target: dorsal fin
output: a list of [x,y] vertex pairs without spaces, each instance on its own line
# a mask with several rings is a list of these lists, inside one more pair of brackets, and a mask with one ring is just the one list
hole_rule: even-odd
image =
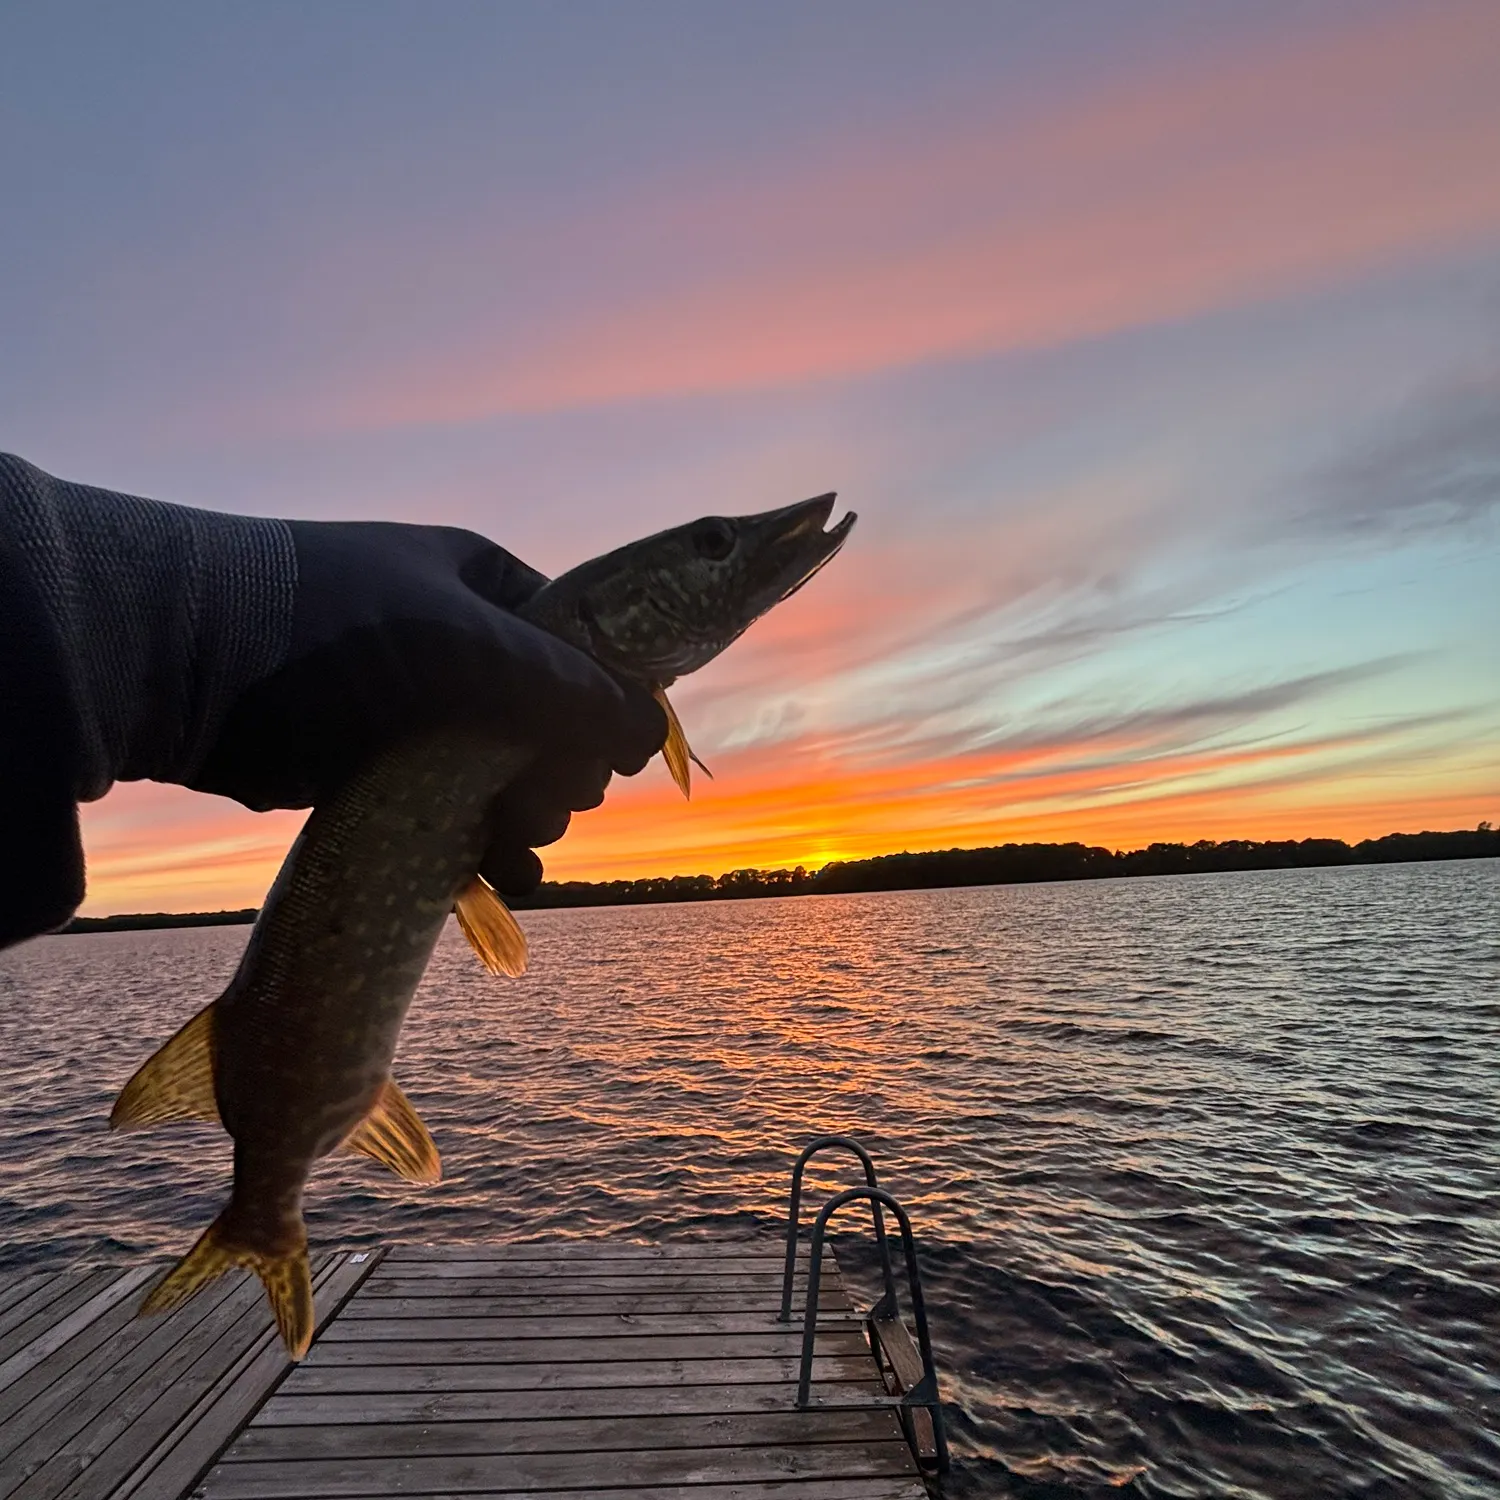
[[518,977],[526,972],[528,954],[526,938],[515,918],[491,886],[477,874],[458,896],[454,909],[462,932],[491,973]]
[[656,688],[653,695],[666,714],[668,722],[668,733],[662,754],[673,779],[685,798],[691,798],[690,763],[695,764],[712,779],[712,773],[691,749],[675,710],[662,688]]
[[213,1004],[208,1005],[181,1028],[130,1078],[114,1104],[110,1118],[110,1128],[124,1130],[177,1120],[219,1122],[214,1083],[213,1056]]
[[375,1105],[341,1144],[342,1151],[366,1155],[388,1166],[403,1178],[418,1182],[437,1182],[441,1176],[441,1160],[431,1136],[412,1105],[394,1080],[388,1078]]

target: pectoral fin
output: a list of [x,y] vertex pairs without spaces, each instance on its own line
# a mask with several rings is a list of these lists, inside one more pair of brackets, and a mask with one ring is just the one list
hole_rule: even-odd
[[213,1059],[213,1007],[212,1003],[174,1034],[130,1079],[117,1099],[110,1116],[110,1129],[132,1129],[175,1120],[219,1121],[214,1084]]
[[441,1162],[436,1146],[413,1106],[393,1080],[387,1079],[378,1102],[342,1143],[341,1150],[366,1155],[388,1166],[403,1178],[418,1182],[437,1182],[441,1176]]
[[491,973],[518,977],[525,973],[527,962],[527,945],[525,936],[515,918],[495,891],[482,877],[475,876],[459,895],[454,908],[462,932]]
[[668,722],[668,734],[662,753],[673,779],[685,798],[690,798],[690,763],[695,764],[712,780],[712,773],[694,753],[689,745],[679,719],[664,690],[657,688],[652,695],[665,711]]

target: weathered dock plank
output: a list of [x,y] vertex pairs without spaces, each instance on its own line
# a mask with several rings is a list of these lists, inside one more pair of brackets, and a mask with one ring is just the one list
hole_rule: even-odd
[[[643,1317],[649,1315],[761,1314],[779,1311],[779,1296],[725,1293],[631,1292],[611,1294],[551,1294],[527,1298],[478,1296],[470,1297],[378,1297],[347,1316],[353,1321],[404,1319],[438,1319],[470,1316],[490,1318],[545,1317]],[[843,1322],[856,1314],[845,1293],[820,1293],[820,1317]]]
[[[784,1249],[779,1243],[767,1240],[719,1240],[687,1241],[650,1245],[621,1240],[576,1240],[544,1242],[510,1242],[503,1244],[395,1245],[386,1252],[393,1265],[425,1264],[466,1261],[492,1265],[532,1259],[552,1265],[575,1259],[595,1265],[614,1260],[632,1260],[649,1262],[699,1260],[753,1259],[781,1266]],[[806,1248],[798,1251],[805,1262]]]
[[664,1259],[635,1255],[619,1255],[591,1263],[574,1253],[553,1261],[535,1258],[488,1261],[475,1259],[471,1250],[466,1258],[403,1259],[396,1267],[403,1278],[429,1280],[516,1277],[552,1279],[573,1277],[583,1268],[590,1274],[654,1278],[666,1265],[673,1274],[722,1275],[779,1275],[783,1266],[779,1257],[726,1256]]
[[[252,1334],[239,1356],[149,1450],[111,1492],[111,1500],[154,1500],[182,1496],[243,1427],[268,1394],[293,1366],[261,1301],[254,1312],[235,1324],[241,1334]],[[379,1260],[368,1252],[328,1256],[314,1278],[316,1315],[314,1340],[323,1335],[346,1301]],[[66,1493],[61,1500],[85,1500],[85,1496]]]
[[[7,1459],[0,1469],[19,1468],[24,1476],[12,1492],[17,1500],[48,1500],[69,1492],[92,1497],[111,1495],[148,1447],[188,1408],[219,1371],[220,1360],[234,1348],[233,1326],[240,1318],[254,1315],[258,1289],[250,1278],[237,1276],[225,1295],[204,1297],[211,1303],[189,1328],[174,1315],[157,1323],[149,1344],[135,1344],[125,1362],[104,1368],[98,1381],[79,1392],[76,1400],[38,1428],[32,1438]],[[136,1323],[128,1330],[132,1335],[143,1323]]]
[[32,1338],[80,1305],[119,1274],[118,1270],[96,1269],[91,1271],[71,1270],[62,1272],[39,1287],[0,1316],[0,1360],[7,1358],[30,1342]]
[[[228,1278],[163,1318],[144,1320],[134,1317],[139,1292],[162,1265],[64,1275],[65,1288],[11,1329],[0,1376],[0,1493],[7,1500],[177,1500],[212,1461],[289,1368],[257,1282],[242,1274]],[[374,1263],[368,1256],[355,1268],[347,1255],[327,1255],[319,1262],[315,1280],[320,1326],[324,1326]]]
[[[273,1396],[261,1410],[261,1421],[268,1426],[281,1427],[417,1422],[426,1423],[673,1415],[715,1416],[793,1410],[796,1382],[699,1383],[702,1377],[690,1375],[680,1384],[607,1383],[579,1388],[556,1387],[435,1392],[417,1389],[371,1393],[317,1393]],[[839,1382],[836,1401],[848,1402],[879,1397],[883,1391],[871,1380],[850,1379]]]
[[[546,1340],[612,1338],[622,1333],[643,1336],[677,1337],[684,1335],[764,1336],[768,1330],[767,1314],[748,1312],[658,1313],[633,1315],[596,1312],[548,1316],[492,1316],[478,1311],[472,1316],[352,1316],[340,1320],[326,1335],[328,1343],[393,1341],[410,1339],[445,1340]],[[821,1318],[818,1327],[858,1334],[861,1324],[851,1314]],[[777,1336],[796,1337],[800,1349],[801,1330],[797,1327]]]
[[231,1460],[245,1462],[337,1459],[354,1452],[365,1458],[449,1457],[549,1453],[563,1451],[610,1453],[640,1449],[774,1447],[877,1441],[890,1434],[889,1415],[883,1410],[798,1412],[789,1404],[780,1411],[745,1413],[680,1413],[638,1412],[590,1417],[496,1418],[437,1423],[425,1422],[273,1426],[269,1421],[252,1427],[235,1443]]
[[[761,1358],[632,1359],[628,1361],[575,1361],[553,1364],[524,1363],[336,1365],[330,1363],[304,1364],[297,1373],[296,1393],[448,1392],[533,1390],[541,1391],[629,1385],[650,1386],[742,1384],[795,1384],[799,1374],[797,1357]],[[815,1392],[828,1382],[868,1380],[873,1376],[867,1349],[855,1355],[814,1359]]]
[[60,1299],[54,1310],[65,1302],[73,1303],[56,1320],[34,1327],[42,1314],[38,1314],[25,1325],[32,1330],[29,1339],[0,1361],[0,1392],[19,1384],[50,1356],[62,1349],[117,1304],[139,1289],[154,1273],[153,1267],[145,1266],[127,1271],[96,1287],[84,1300]]
[[615,1500],[913,1500],[926,1495],[851,1302],[828,1265],[814,1366],[814,1403],[804,1411],[795,1404],[802,1321],[779,1323],[781,1247],[769,1241],[657,1246],[569,1241],[559,1245],[414,1247],[325,1255],[314,1262],[317,1338],[302,1366],[287,1361],[257,1281],[242,1273],[226,1278],[163,1318],[136,1318],[140,1292],[162,1266],[29,1272],[0,1280],[0,1500],[386,1500],[395,1496],[573,1496],[606,1492]]
[[613,1451],[608,1454],[565,1452],[401,1459],[345,1457],[317,1461],[224,1463],[216,1467],[203,1488],[208,1500],[316,1500],[353,1496],[492,1495],[571,1490],[597,1494],[614,1486],[690,1485],[798,1478],[892,1478],[910,1474],[909,1459],[887,1458],[880,1449],[855,1442],[767,1447]]
[[55,1272],[29,1271],[7,1270],[0,1280],[0,1315],[53,1277]]
[[[15,1463],[22,1466],[38,1463],[101,1413],[143,1373],[154,1368],[191,1339],[195,1328],[224,1298],[237,1292],[247,1307],[252,1299],[243,1282],[229,1279],[202,1292],[171,1319],[138,1319],[136,1299],[124,1299],[34,1370],[32,1379],[0,1393],[0,1461],[16,1453]],[[46,1439],[32,1437],[46,1429]]]
[[[476,1276],[463,1279],[456,1287],[449,1278],[410,1278],[399,1274],[370,1287],[371,1298],[478,1296],[482,1297],[529,1298],[552,1296],[613,1296],[626,1293],[737,1295],[741,1306],[756,1306],[768,1300],[779,1306],[782,1282],[779,1270],[741,1274],[710,1270],[679,1271],[653,1270],[644,1277],[613,1274],[592,1274],[582,1267],[563,1275],[547,1277],[527,1275]],[[799,1273],[794,1279],[794,1293],[805,1293],[806,1276]]]
[[[573,1361],[707,1359],[728,1355],[743,1359],[797,1357],[801,1347],[801,1332],[776,1332],[760,1334],[655,1335],[635,1336],[627,1333],[592,1338],[491,1340],[479,1339],[366,1341],[329,1341],[308,1358],[308,1366],[453,1363],[564,1363]],[[822,1356],[868,1357],[868,1346],[860,1332],[819,1334],[814,1352]]]
[[[755,1481],[721,1484],[612,1487],[602,1493],[606,1500],[928,1500],[927,1490],[918,1482],[902,1479],[869,1478],[849,1480],[803,1480],[759,1482]],[[550,1489],[515,1492],[482,1491],[487,1496],[502,1494],[509,1500],[543,1500],[570,1492]],[[389,1490],[377,1494],[353,1496],[345,1500],[389,1500]],[[440,1492],[424,1500],[444,1500],[444,1495],[470,1492]]]
[[394,1247],[296,1371],[287,1378],[202,1481],[205,1500],[367,1500],[397,1496],[500,1496],[589,1494],[703,1500],[912,1500],[925,1494],[852,1305],[829,1265],[814,1366],[816,1402],[804,1411],[794,1404],[802,1322],[778,1323],[782,1246],[766,1241],[642,1246],[611,1242],[513,1246]]

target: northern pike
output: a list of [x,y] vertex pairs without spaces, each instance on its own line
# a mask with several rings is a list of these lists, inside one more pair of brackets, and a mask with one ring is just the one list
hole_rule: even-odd
[[[491,968],[515,969],[518,927],[496,894],[478,875],[496,798],[532,760],[532,751],[502,732],[439,727],[386,749],[312,811],[279,872],[225,993],[180,1029],[128,1082],[112,1109],[111,1128],[128,1129],[177,1120],[220,1122],[234,1140],[234,1178],[229,1203],[184,1257],[148,1294],[141,1312],[165,1311],[235,1266],[251,1268],[263,1282],[288,1354],[301,1359],[314,1335],[314,1312],[302,1202],[313,1163],[336,1151],[364,1153],[413,1181],[435,1181],[442,1167],[431,1135],[390,1074],[401,1025],[450,909]],[[656,534],[585,563],[545,585],[519,613],[661,697],[669,717],[668,765],[685,793],[690,752],[664,689],[711,660],[765,612],[799,588],[837,553],[856,519],[852,511],[828,531],[832,494],[757,516],[705,519]]]

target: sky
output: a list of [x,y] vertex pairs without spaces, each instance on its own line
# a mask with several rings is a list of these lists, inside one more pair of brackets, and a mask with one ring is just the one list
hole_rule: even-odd
[[[1158,839],[1366,836],[1500,818],[1500,5],[1481,3],[850,3],[418,4],[35,6],[0,2],[0,445],[63,477],[209,508],[271,516],[435,521],[477,528],[549,573],[656,528],[836,491],[861,519],[837,562],[673,695],[691,741],[716,774],[684,805],[658,761],[545,852],[549,876],[593,878],[807,864],[897,850],[1073,838],[1123,848]],[[135,783],[84,809],[90,912],[255,905],[301,820],[165,787]]]

